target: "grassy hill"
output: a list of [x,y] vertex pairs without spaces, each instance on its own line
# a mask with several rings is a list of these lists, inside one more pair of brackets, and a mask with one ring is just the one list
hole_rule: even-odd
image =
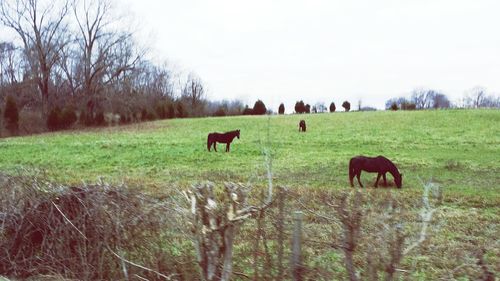
[[[443,204],[434,216],[431,239],[402,263],[403,268],[408,269],[407,280],[432,280],[456,276],[467,276],[467,264],[475,264],[474,253],[477,249],[486,249],[485,259],[495,273],[499,271],[500,253],[498,245],[500,211],[500,110],[445,110],[439,111],[388,112],[390,111],[278,116],[250,116],[169,120],[76,132],[63,132],[0,140],[0,170],[12,174],[26,167],[28,172],[40,169],[52,180],[65,183],[95,182],[100,175],[112,182],[122,182],[141,187],[151,192],[167,192],[184,188],[195,182],[209,180],[216,182],[235,181],[261,186],[266,185],[265,151],[271,153],[274,184],[288,186],[295,201],[301,200],[303,206],[291,201],[287,207],[289,211],[306,208],[329,215],[334,211],[318,202],[329,196],[333,197],[342,190],[350,190],[347,170],[349,158],[358,155],[384,155],[395,162],[403,174],[403,190],[394,189],[392,177],[388,175],[390,189],[372,189],[376,175],[363,173],[362,180],[368,188],[364,191],[374,200],[373,205],[381,205],[390,196],[410,212],[403,219],[416,227],[419,223],[423,182],[433,181],[443,188]],[[343,264],[341,252],[316,243],[330,243],[338,227],[328,228],[311,213],[305,219],[304,236],[314,239],[305,241],[304,254],[310,277],[318,267],[318,278],[328,280],[345,277],[345,271],[337,271]],[[252,266],[247,257],[254,239],[254,226],[250,225],[240,232],[243,246],[236,248],[235,267],[241,272],[251,273]],[[208,152],[206,145],[207,134],[214,131],[227,131],[241,129],[241,139],[235,139],[228,154],[224,152],[224,145],[219,145],[219,152]],[[299,133],[297,125],[301,118],[307,121],[307,133]],[[377,223],[369,218],[364,233],[371,233]],[[359,263],[363,263],[363,256],[359,256]]]
[[[450,110],[446,111],[385,112],[358,112],[329,114],[278,116],[252,116],[192,119],[177,119],[80,132],[66,132],[0,140],[0,170],[13,172],[20,167],[33,167],[45,170],[57,180],[66,182],[95,181],[99,175],[113,181],[139,182],[151,186],[160,186],[174,183],[184,185],[198,180],[233,181],[264,183],[265,173],[263,151],[271,151],[273,158],[272,163],[275,183],[293,187],[315,187],[342,188],[348,186],[347,166],[350,158],[356,155],[384,155],[394,161],[404,175],[404,188],[413,188],[419,185],[419,178],[426,180],[430,178],[442,183],[450,190],[486,194],[497,190],[500,180],[500,110]],[[241,139],[233,141],[230,154],[224,152],[224,145],[219,145],[219,152],[208,153],[206,146],[207,133],[215,131],[226,131],[241,128]],[[308,129],[307,133],[299,133],[297,125],[300,118],[307,121]],[[376,175],[363,174],[363,182],[372,184]]]

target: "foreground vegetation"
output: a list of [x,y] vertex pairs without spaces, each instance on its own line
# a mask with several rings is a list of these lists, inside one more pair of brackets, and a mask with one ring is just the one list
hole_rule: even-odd
[[[500,218],[500,166],[497,161],[500,150],[500,110],[451,110],[445,111],[389,112],[362,112],[262,117],[250,116],[196,119],[178,119],[79,132],[67,132],[0,140],[0,169],[10,174],[16,174],[21,169],[42,170],[51,181],[75,185],[84,182],[95,182],[99,176],[112,183],[124,182],[131,186],[139,186],[154,196],[176,197],[179,189],[185,189],[195,182],[209,180],[218,183],[226,181],[245,182],[258,188],[266,185],[265,153],[272,155],[273,184],[288,187],[289,193],[286,208],[290,214],[294,210],[306,211],[304,226],[304,260],[309,278],[328,280],[346,278],[341,250],[331,246],[339,244],[339,224],[323,221],[320,216],[335,217],[335,211],[327,204],[331,198],[333,203],[342,191],[348,190],[347,164],[350,157],[361,154],[370,155],[384,155],[395,162],[403,174],[403,189],[387,188],[371,189],[375,175],[363,173],[362,181],[367,184],[363,233],[367,240],[362,240],[360,250],[367,250],[378,230],[376,213],[383,213],[388,198],[397,203],[400,215],[397,219],[407,222],[405,229],[410,240],[416,236],[420,218],[418,212],[421,207],[422,186],[429,181],[443,188],[442,200],[438,198],[429,238],[402,262],[402,276],[412,280],[458,279],[463,280],[474,279],[477,251],[485,249],[484,260],[492,271],[499,273],[498,222]],[[249,277],[254,266],[250,258],[256,227],[252,222],[244,225],[239,238],[241,242],[235,249],[235,271]],[[224,153],[221,145],[218,153],[206,151],[206,135],[213,131],[227,131],[241,128],[241,139],[233,141],[230,153]],[[173,251],[185,262],[190,248],[185,242],[180,242]],[[300,119],[306,119],[308,132],[299,134],[297,124]],[[364,255],[360,254],[355,261],[358,266],[364,265]],[[268,240],[272,241],[274,233],[270,230]]]

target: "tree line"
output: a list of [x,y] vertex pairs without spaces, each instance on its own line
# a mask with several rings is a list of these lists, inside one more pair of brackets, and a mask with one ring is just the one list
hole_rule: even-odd
[[387,100],[385,105],[387,110],[406,110],[429,109],[463,108],[500,108],[500,97],[493,94],[488,94],[485,88],[478,86],[466,91],[462,99],[453,104],[445,94],[437,90],[420,88],[414,89],[411,93],[410,97],[397,97]]
[[201,78],[194,73],[184,74],[177,71],[165,63],[159,64],[148,58],[148,51],[134,41],[133,33],[125,28],[125,19],[114,16],[114,0],[55,0],[6,0],[0,2],[0,26],[14,34],[13,40],[0,42],[0,87],[1,135],[21,134],[63,129],[75,126],[98,126],[108,124],[120,124],[159,119],[243,114],[244,106],[241,101],[209,101],[206,97],[206,88]]

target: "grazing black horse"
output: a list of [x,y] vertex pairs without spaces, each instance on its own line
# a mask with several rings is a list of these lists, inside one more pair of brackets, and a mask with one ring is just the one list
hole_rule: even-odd
[[394,178],[395,183],[398,188],[401,188],[402,184],[402,174],[400,174],[397,168],[390,160],[383,156],[371,157],[359,156],[351,158],[349,165],[349,177],[350,183],[352,187],[354,186],[353,181],[354,176],[356,176],[360,186],[363,187],[362,182],[361,184],[360,179],[361,171],[364,171],[374,173],[378,173],[376,182],[375,183],[375,187],[379,186],[378,185],[378,181],[382,175],[384,180],[384,185],[387,185],[386,176],[387,172],[391,173]]
[[302,132],[306,132],[306,125],[305,120],[300,120],[299,125],[299,132],[302,131]]
[[234,130],[236,131],[232,131],[224,133],[212,133],[208,134],[207,143],[207,147],[209,152],[210,151],[212,144],[214,149],[217,153],[217,142],[226,143],[226,152],[230,152],[230,144],[233,140],[235,137],[240,138],[240,130]]

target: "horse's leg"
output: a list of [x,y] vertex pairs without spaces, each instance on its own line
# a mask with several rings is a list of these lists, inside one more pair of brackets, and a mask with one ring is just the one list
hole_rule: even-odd
[[387,186],[386,173],[383,173],[384,186]]
[[375,182],[375,186],[377,189],[378,185],[378,182],[382,174],[380,173],[378,173],[377,176],[377,178]]
[[213,147],[215,151],[216,153],[217,151],[217,143],[215,140],[213,143]]
[[226,145],[226,152],[229,152],[230,150],[230,145],[229,141]]
[[358,171],[356,174],[357,179],[360,186],[363,187],[364,187],[361,182],[360,179],[361,171]]

